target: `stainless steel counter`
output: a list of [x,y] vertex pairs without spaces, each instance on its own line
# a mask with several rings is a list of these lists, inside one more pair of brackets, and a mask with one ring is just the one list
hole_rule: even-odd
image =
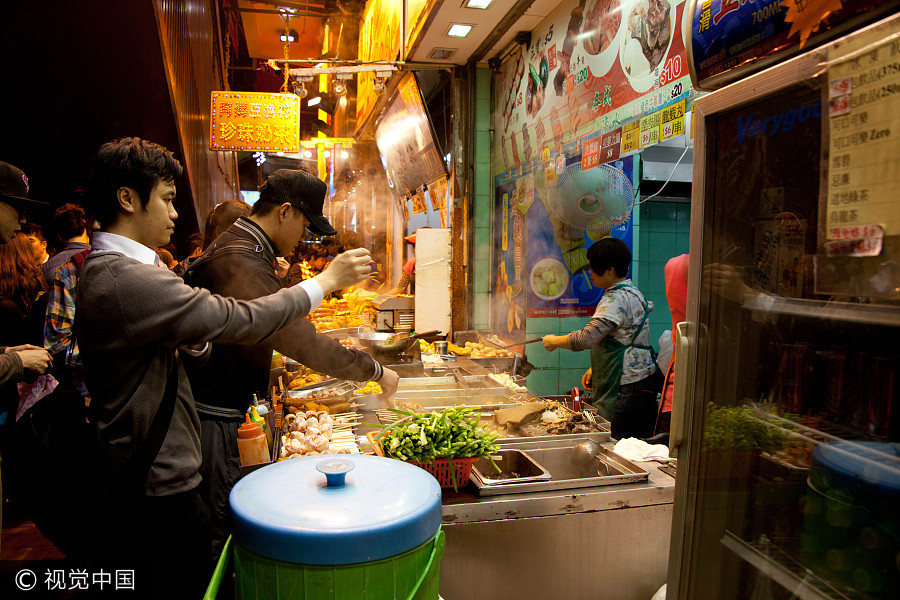
[[587,598],[591,600],[648,600],[665,581],[675,480],[658,469],[659,462],[640,463],[650,474],[647,482],[560,491],[478,497],[472,485],[459,492],[445,489],[443,503],[443,529],[447,537],[447,546],[441,566],[440,593],[445,600],[534,600]]
[[[458,491],[443,490],[442,527],[447,537],[446,550],[441,564],[440,593],[443,600],[579,600],[648,600],[665,581],[674,494],[674,478],[660,470],[657,462],[637,463],[650,474],[646,482],[480,497],[473,483]],[[362,421],[376,424],[378,418],[366,409]],[[461,360],[459,365],[477,372],[480,366]],[[610,451],[614,443],[608,442],[601,445]]]

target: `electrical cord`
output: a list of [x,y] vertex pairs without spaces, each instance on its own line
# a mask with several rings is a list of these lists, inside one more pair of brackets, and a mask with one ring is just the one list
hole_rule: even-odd
[[[635,206],[642,204],[648,201],[661,193],[674,175],[675,171],[686,154],[690,147],[685,147],[685,148],[682,154],[676,162],[668,178],[657,192],[640,201],[635,202]],[[639,194],[639,187],[635,193],[635,201]]]

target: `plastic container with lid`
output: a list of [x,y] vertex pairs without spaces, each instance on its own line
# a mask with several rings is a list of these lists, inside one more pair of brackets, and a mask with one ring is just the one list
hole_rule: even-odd
[[900,597],[900,564],[895,559],[900,556],[900,465],[900,443],[841,441],[817,446],[813,452],[813,459],[807,480],[808,491],[803,502],[804,519],[801,540],[801,553],[804,561],[813,571],[839,589],[863,592],[881,598]]
[[421,469],[399,461],[364,455],[322,455],[290,459],[258,470],[240,480],[230,493],[236,581],[238,598],[277,598],[289,590],[292,598],[394,598],[437,599],[439,565],[444,543],[441,526],[441,491],[436,479]]
[[241,465],[246,466],[269,462],[270,460],[267,439],[262,427],[257,423],[252,421],[250,414],[245,414],[245,421],[238,430],[238,439],[237,439]]

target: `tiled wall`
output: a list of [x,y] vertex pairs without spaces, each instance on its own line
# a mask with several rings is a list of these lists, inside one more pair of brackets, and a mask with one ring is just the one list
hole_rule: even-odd
[[652,200],[639,206],[641,224],[640,235],[635,238],[640,241],[637,245],[640,258],[640,269],[635,282],[638,287],[655,306],[650,315],[652,344],[658,349],[658,340],[663,331],[672,329],[671,316],[665,294],[664,268],[667,261],[675,256],[687,253],[689,248],[690,202],[679,203]]
[[470,275],[474,290],[473,307],[473,328],[478,329],[490,328],[490,278],[491,268],[490,263],[492,243],[491,222],[494,189],[491,173],[491,77],[492,73],[490,69],[477,69],[475,88],[475,138],[474,157],[475,165],[474,188],[474,223],[473,262]]

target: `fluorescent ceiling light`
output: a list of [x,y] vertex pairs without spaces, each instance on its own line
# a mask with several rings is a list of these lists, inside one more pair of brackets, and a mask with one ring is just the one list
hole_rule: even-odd
[[320,96],[316,96],[308,101],[308,106],[313,106],[317,105],[321,102],[321,98]]
[[453,37],[458,37],[462,38],[467,36],[474,26],[466,24],[461,24],[453,23],[447,33],[448,36]]
[[464,4],[464,8],[485,9],[491,4],[492,0],[467,0]]

